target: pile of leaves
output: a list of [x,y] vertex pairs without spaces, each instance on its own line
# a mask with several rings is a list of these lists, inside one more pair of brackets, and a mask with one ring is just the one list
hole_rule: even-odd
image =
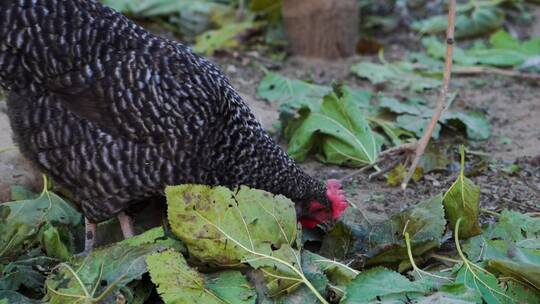
[[[313,154],[321,161],[325,163],[352,166],[361,166],[374,163],[383,145],[397,145],[421,136],[432,115],[432,109],[427,106],[425,100],[417,96],[409,98],[403,101],[380,94],[376,96],[370,91],[351,88],[343,85],[325,86],[289,78],[272,72],[268,72],[257,88],[257,94],[266,101],[280,103],[280,127],[284,137],[288,142],[288,154],[299,161],[305,160],[309,154]],[[490,134],[490,126],[484,114],[479,112],[448,109],[444,113],[432,136],[437,139],[443,126],[453,126],[466,130],[466,136],[473,140],[486,140]],[[384,75],[396,75],[391,71],[386,72],[380,70],[365,68],[365,63],[352,66],[372,78],[387,80]]]
[[[464,175],[464,155],[462,149],[462,171],[454,183],[447,191],[386,218],[368,215],[353,207],[322,237],[309,231],[305,236],[297,223],[294,205],[288,198],[245,187],[232,191],[228,188],[199,185],[170,186],[166,190],[170,231],[154,228],[132,238],[96,249],[87,256],[74,255],[78,248],[73,240],[82,233],[81,216],[69,203],[47,190],[36,196],[20,188],[13,189],[17,201],[0,205],[1,226],[0,247],[0,303],[142,303],[157,295],[166,303],[299,303],[369,303],[413,301],[417,303],[538,303],[540,299],[540,219],[530,215],[507,211],[494,215],[497,219],[481,227],[479,223],[479,188]],[[319,250],[306,250],[306,243]]]

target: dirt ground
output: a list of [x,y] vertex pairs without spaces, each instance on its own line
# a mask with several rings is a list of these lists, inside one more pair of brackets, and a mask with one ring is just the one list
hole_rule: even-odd
[[[540,212],[540,158],[535,159],[540,153],[540,125],[537,120],[540,115],[540,84],[496,75],[480,75],[473,77],[453,77],[450,90],[459,94],[453,106],[458,108],[479,110],[487,114],[492,128],[492,135],[487,141],[466,143],[476,156],[471,159],[473,166],[480,168],[470,175],[481,188],[481,203],[483,208],[494,210],[509,208],[529,212]],[[277,104],[267,103],[256,96],[256,88],[265,73],[258,67],[262,64],[277,72],[290,77],[310,80],[315,83],[326,84],[339,81],[353,87],[377,91],[382,88],[373,88],[369,82],[356,78],[349,73],[350,65],[362,61],[375,61],[375,57],[365,56],[327,62],[318,60],[291,58],[282,63],[269,64],[266,60],[258,61],[252,53],[216,56],[210,59],[219,65],[266,128],[270,130],[278,118]],[[426,174],[420,182],[411,184],[406,191],[387,185],[384,178],[369,180],[368,175],[373,172],[361,173],[344,184],[352,202],[368,212],[391,213],[418,201],[444,191],[451,185],[456,175],[455,169],[458,162],[457,143],[453,142],[452,163],[450,169]],[[9,187],[13,184],[29,185],[36,190],[41,188],[41,175],[21,158],[12,141],[4,103],[0,101],[0,201],[9,200]],[[322,179],[331,178],[342,178],[356,170],[324,165],[311,160],[301,164],[308,172]],[[386,52],[386,59],[402,58],[404,51],[399,45],[389,45]],[[517,163],[521,170],[514,174],[508,174],[499,170],[513,163]],[[435,103],[436,91],[422,96],[431,103]],[[389,92],[383,87],[386,96],[402,96],[400,92]]]
[[[540,84],[494,75],[480,75],[473,77],[453,77],[450,90],[459,94],[453,106],[458,109],[478,110],[486,113],[491,124],[492,134],[488,140],[481,142],[463,142],[478,156],[471,160],[479,169],[469,177],[481,187],[481,203],[483,208],[494,210],[505,208],[515,209],[527,212],[540,212],[540,164],[533,158],[540,155],[540,130],[538,120],[540,113]],[[453,158],[452,169],[428,174],[420,182],[411,184],[405,191],[387,185],[384,177],[374,180],[368,180],[369,172],[359,174],[345,185],[351,200],[360,208],[370,212],[383,213],[391,213],[421,200],[445,191],[452,183],[456,177],[455,169],[458,164],[457,143],[453,142],[455,153],[449,156]],[[327,84],[337,81],[343,82],[352,87],[376,90],[381,89],[372,87],[369,82],[351,75],[348,70],[352,64],[362,61],[373,61],[377,58],[366,56],[328,62],[319,60],[300,58],[292,58],[277,66],[269,65],[276,72],[294,78],[307,79],[319,84]],[[264,72],[249,60],[240,54],[237,58],[230,56],[212,58],[227,74],[265,128],[270,129],[278,118],[277,104],[273,104],[257,98],[256,91],[257,85],[264,76]],[[313,160],[300,164],[310,173],[321,178],[341,178],[356,170],[323,165]],[[515,162],[521,169],[517,174],[507,174],[500,170]],[[400,58],[402,52],[394,45],[388,58]],[[432,104],[436,103],[436,91],[422,96]],[[385,95],[402,96],[401,92],[389,92],[384,88]],[[450,137],[455,136],[448,131]]]

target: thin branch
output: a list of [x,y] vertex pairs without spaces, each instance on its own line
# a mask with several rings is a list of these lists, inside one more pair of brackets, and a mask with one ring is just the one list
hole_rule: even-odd
[[407,175],[401,185],[401,189],[405,189],[415,170],[428,144],[434,129],[439,120],[445,105],[451,74],[453,58],[454,32],[454,23],[456,7],[456,0],[449,0],[448,23],[446,45],[447,45],[443,80],[443,85],[441,89],[434,114],[422,137],[418,142],[416,149],[415,156]]

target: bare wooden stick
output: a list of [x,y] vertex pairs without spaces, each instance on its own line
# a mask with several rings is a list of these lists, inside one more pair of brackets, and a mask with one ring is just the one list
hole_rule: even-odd
[[456,0],[449,0],[448,22],[447,31],[445,65],[444,69],[443,84],[438,99],[436,108],[431,120],[426,129],[421,139],[417,143],[415,156],[407,174],[401,185],[402,190],[406,189],[407,185],[413,174],[428,144],[434,129],[439,120],[445,105],[451,74],[453,58],[454,32],[454,25],[456,5]]

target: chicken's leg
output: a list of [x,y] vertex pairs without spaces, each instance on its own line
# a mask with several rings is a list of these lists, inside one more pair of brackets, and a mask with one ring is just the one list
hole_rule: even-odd
[[84,251],[80,254],[84,256],[91,252],[92,249],[94,248],[96,235],[97,224],[92,222],[87,218],[85,218],[85,242]]
[[134,230],[131,218],[123,212],[122,212],[117,215],[119,221],[124,238],[126,239],[131,237],[134,236]]

